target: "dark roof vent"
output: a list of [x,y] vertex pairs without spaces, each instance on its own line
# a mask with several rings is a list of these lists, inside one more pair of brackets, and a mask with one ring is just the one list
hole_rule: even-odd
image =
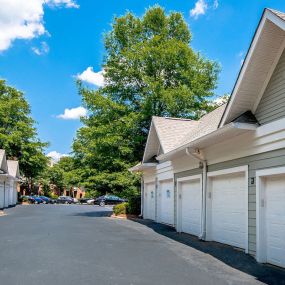
[[250,111],[246,111],[246,112],[242,114],[233,120],[232,122],[245,123],[260,125],[254,114]]

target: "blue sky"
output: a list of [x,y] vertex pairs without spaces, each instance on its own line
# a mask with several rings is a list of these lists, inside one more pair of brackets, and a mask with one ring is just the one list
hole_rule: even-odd
[[25,92],[26,97],[31,105],[33,118],[37,121],[37,126],[41,140],[51,142],[47,152],[54,151],[64,154],[71,152],[71,144],[77,130],[80,126],[80,122],[77,118],[79,114],[84,114],[84,109],[80,108],[81,104],[81,99],[77,92],[75,81],[76,75],[83,74],[80,78],[92,82],[94,86],[102,84],[101,66],[104,51],[102,34],[109,30],[113,17],[122,15],[129,10],[140,16],[144,13],[145,9],[155,4],[159,4],[168,11],[174,10],[182,12],[193,34],[192,47],[207,57],[219,62],[222,68],[217,89],[214,93],[221,95],[231,91],[242,61],[249,45],[263,10],[267,6],[278,10],[285,11],[285,2],[278,0],[253,0],[249,1],[219,0],[203,0],[187,1],[183,0],[161,1],[139,1],[123,0],[119,1],[111,0],[100,1],[88,0],[40,0],[27,1],[17,0],[0,0],[1,9],[0,14],[0,78],[6,79],[9,84]]

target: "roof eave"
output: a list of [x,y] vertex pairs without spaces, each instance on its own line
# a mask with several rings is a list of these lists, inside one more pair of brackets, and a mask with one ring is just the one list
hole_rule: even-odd
[[128,169],[131,172],[142,172],[142,171],[154,168],[159,164],[157,163],[142,163],[139,165],[137,165]]
[[211,144],[210,140],[214,138],[219,136],[221,138],[226,135],[230,131],[236,131],[237,135],[247,131],[255,131],[258,126],[254,124],[232,122],[212,132],[197,139],[193,141],[183,145],[165,154],[163,154],[157,157],[158,162],[159,161],[163,161],[171,159],[174,156],[179,152],[180,152],[187,148],[197,148],[201,147],[202,143],[204,145],[208,143],[208,141],[210,146]]
[[259,38],[266,20],[269,20],[273,22],[284,30],[285,30],[285,21],[274,13],[269,9],[265,8],[259,22],[251,41],[251,43],[248,49],[244,60],[239,72],[233,88],[231,94],[230,98],[227,103],[227,105],[224,111],[219,124],[219,127],[223,127],[227,122],[230,112],[231,107],[234,101],[235,97],[238,92],[238,89],[241,82],[242,82],[244,73],[247,68],[249,62],[254,51],[255,45]]

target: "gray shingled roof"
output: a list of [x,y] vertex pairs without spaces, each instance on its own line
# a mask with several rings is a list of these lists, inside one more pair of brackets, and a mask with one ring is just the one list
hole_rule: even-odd
[[0,169],[6,173],[7,173],[8,170],[5,151],[6,150],[0,149]]
[[197,122],[196,128],[193,129],[188,132],[181,144],[182,145],[186,144],[197,139],[214,131],[218,129],[218,126],[226,106],[226,104],[224,104],[213,111],[205,115],[198,121]]
[[8,170],[8,174],[16,178],[17,177],[19,177],[19,165],[18,161],[11,160],[7,160]]
[[196,128],[197,125],[197,121],[190,120],[188,119],[184,119],[164,117],[158,117],[154,116],[153,118],[153,122],[162,147],[164,153],[168,152],[176,148],[183,140],[185,136],[191,129]]
[[205,115],[199,120],[197,121],[177,118],[153,117],[153,122],[164,153],[166,153],[172,150],[210,133],[214,131],[218,128],[219,123],[225,108],[226,104],[224,104],[213,111]]

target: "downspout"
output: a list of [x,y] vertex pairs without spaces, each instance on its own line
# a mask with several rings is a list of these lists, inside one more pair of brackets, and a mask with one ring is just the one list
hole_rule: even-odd
[[142,175],[141,180],[141,211],[140,216],[142,219],[144,212],[143,214],[144,202],[144,180]]
[[202,232],[200,236],[198,237],[202,240],[205,240],[206,238],[206,198],[207,180],[207,162],[206,160],[201,158],[198,154],[190,152],[188,146],[186,149],[186,154],[198,160],[202,163],[203,168],[202,183],[202,208],[201,212],[202,218],[202,225],[201,223]]

